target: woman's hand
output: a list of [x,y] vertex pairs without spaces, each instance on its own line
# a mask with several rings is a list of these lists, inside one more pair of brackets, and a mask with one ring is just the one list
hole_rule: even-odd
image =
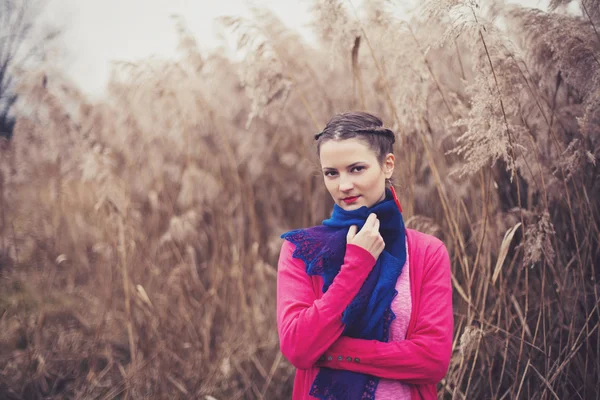
[[349,228],[347,236],[347,244],[351,244],[359,246],[367,250],[376,260],[385,248],[385,243],[379,232],[380,223],[375,213],[371,213],[367,219],[362,229],[357,234],[357,226],[354,225]]

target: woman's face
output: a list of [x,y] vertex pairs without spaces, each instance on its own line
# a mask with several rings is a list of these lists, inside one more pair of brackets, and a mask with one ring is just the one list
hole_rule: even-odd
[[385,179],[391,177],[394,166],[394,155],[390,153],[386,157],[382,167],[377,159],[375,152],[369,148],[367,144],[356,138],[340,140],[328,140],[320,146],[320,160],[325,184],[335,203],[345,210],[354,210],[364,206],[371,207],[385,198]]

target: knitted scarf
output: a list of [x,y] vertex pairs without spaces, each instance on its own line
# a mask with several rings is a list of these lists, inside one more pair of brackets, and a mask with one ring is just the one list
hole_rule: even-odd
[[[380,231],[385,243],[385,247],[358,293],[342,314],[342,321],[345,325],[343,336],[387,342],[389,338],[389,327],[395,316],[391,310],[391,302],[397,294],[395,286],[406,260],[406,235],[402,215],[391,192],[386,189],[386,198],[370,208],[364,206],[356,210],[347,211],[335,205],[330,219],[324,220],[322,225],[288,232],[281,237],[295,244],[294,258],[299,258],[305,263],[307,275],[320,275],[324,282],[322,290],[326,292],[340,270],[345,254],[347,232],[350,226],[357,225],[360,231],[370,213],[375,213],[380,221]],[[310,390],[310,395],[320,399],[333,400],[374,400],[379,378],[364,374],[349,371],[321,368]]]

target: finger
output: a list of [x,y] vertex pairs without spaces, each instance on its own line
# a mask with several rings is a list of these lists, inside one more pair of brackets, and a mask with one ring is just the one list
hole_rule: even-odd
[[380,223],[379,219],[376,218],[373,225],[373,229],[377,231],[379,231]]
[[352,241],[355,236],[357,231],[357,227],[356,225],[352,225],[349,229],[347,235],[347,243]]
[[385,248],[385,243],[382,238],[382,240],[378,241],[377,244],[377,251],[381,254]]
[[364,225],[368,227],[370,227],[374,226],[374,222],[377,220],[377,216],[375,213],[371,213],[366,220]]

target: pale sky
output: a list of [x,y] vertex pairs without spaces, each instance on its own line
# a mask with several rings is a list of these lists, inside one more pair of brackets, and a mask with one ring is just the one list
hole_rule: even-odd
[[[216,17],[224,15],[248,15],[247,0],[50,0],[42,17],[52,23],[64,27],[61,43],[62,52],[61,69],[90,96],[101,96],[108,79],[111,61],[133,61],[152,56],[172,57],[177,53],[177,39],[175,24],[170,15],[176,14],[183,17],[189,29],[195,34],[201,50],[207,50],[221,44],[213,21]],[[311,19],[308,10],[310,0],[254,0],[253,4],[266,7],[278,15],[288,26],[301,32],[310,40],[310,30],[307,25]],[[529,6],[539,6],[548,0],[505,0]],[[362,0],[352,0],[353,4],[358,7]],[[416,0],[404,0],[406,4]]]
[[[44,17],[54,23],[65,27],[61,42],[63,71],[88,94],[95,95],[101,94],[108,78],[111,60],[133,61],[152,56],[170,57],[175,55],[177,50],[177,37],[175,23],[170,16],[175,14],[183,17],[189,30],[193,31],[202,51],[220,45],[215,18],[224,15],[248,15],[247,0],[52,0],[44,12]],[[307,2],[295,0],[260,0],[253,3],[266,7],[274,12],[290,27],[308,33],[307,23],[310,19]]]

